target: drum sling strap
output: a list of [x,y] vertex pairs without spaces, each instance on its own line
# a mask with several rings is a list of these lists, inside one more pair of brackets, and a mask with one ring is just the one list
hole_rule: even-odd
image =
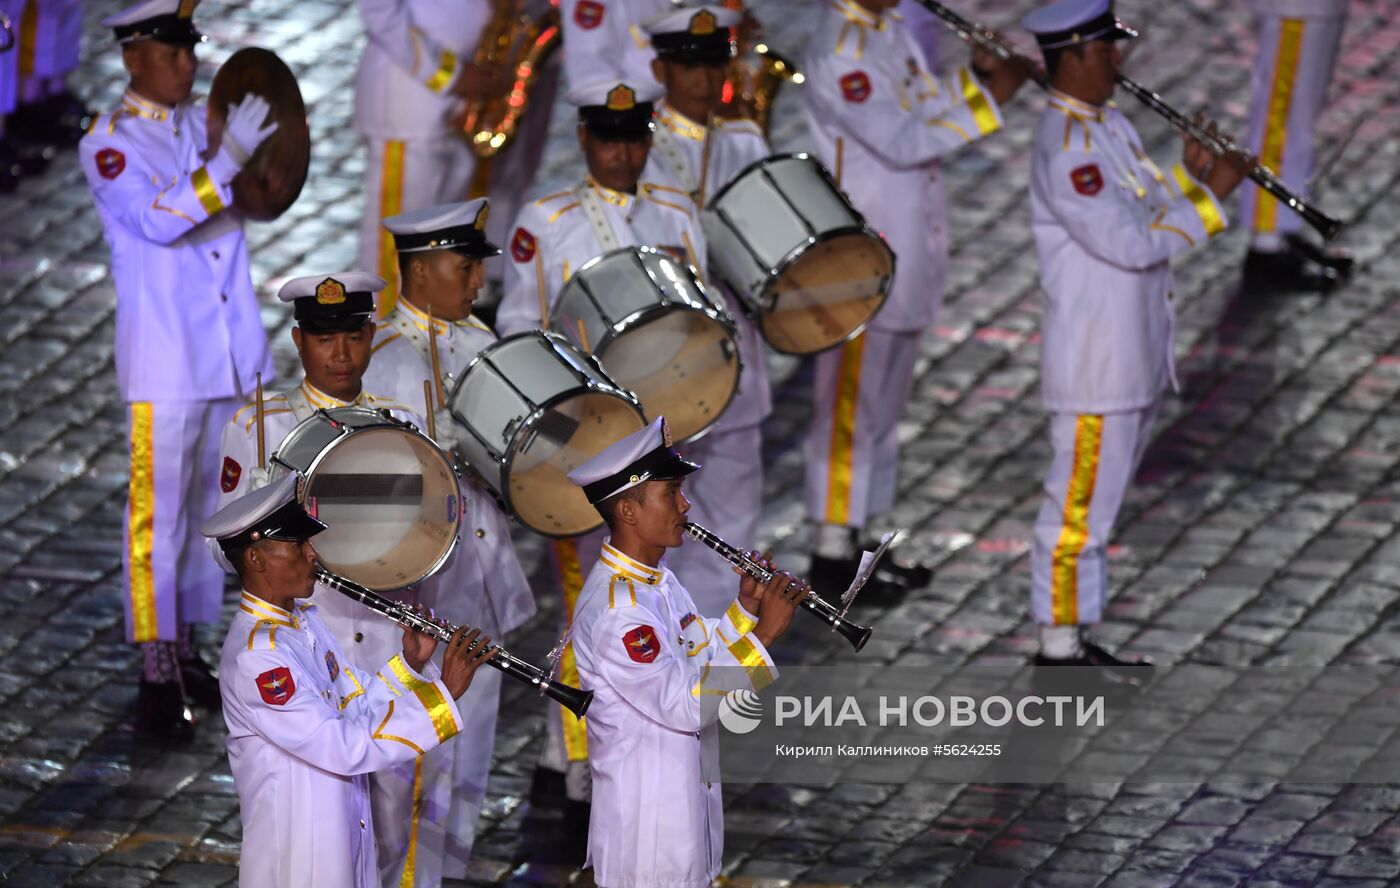
[[[414,348],[423,360],[425,367],[432,368],[431,350],[427,331],[420,329],[417,323],[403,309],[396,309],[390,316],[388,320],[389,326],[402,335]],[[444,373],[445,379],[450,379],[450,374]]]
[[658,125],[653,135],[653,146],[659,153],[664,165],[672,174],[687,193],[693,196],[697,192],[699,184],[688,163],[675,135],[663,125]]
[[283,394],[296,419],[298,424],[309,418],[316,412],[306,397],[303,386],[299,385],[294,388],[283,393]]
[[600,247],[599,255],[619,249],[622,245],[606,213],[603,200],[591,184],[586,180],[575,187],[574,192],[593,230]]

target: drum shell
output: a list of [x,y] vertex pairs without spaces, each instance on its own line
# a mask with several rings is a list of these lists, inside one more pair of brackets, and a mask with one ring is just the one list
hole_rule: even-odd
[[[626,247],[598,256],[581,266],[563,287],[550,316],[551,329],[590,350],[617,385],[637,393],[648,418],[666,414],[676,440],[695,440],[717,421],[738,390],[740,367],[736,324],[721,304],[711,297],[688,264],[652,247]],[[720,366],[675,367],[682,362],[713,361],[714,355],[684,355],[683,349],[663,350],[657,345],[656,367],[631,368],[634,372],[623,372],[622,351],[613,348],[628,339],[633,357],[647,345],[648,325],[661,336],[661,326],[677,319],[676,312],[683,312],[692,330],[703,326],[706,339],[722,338]],[[677,400],[685,386],[710,388],[709,400],[701,410]],[[668,379],[667,392],[649,384]],[[713,376],[717,369],[727,375],[723,380]],[[617,362],[610,363],[609,353],[618,354]],[[580,342],[580,322],[587,342]],[[643,392],[657,391],[654,397]]]
[[[883,283],[876,312],[891,284],[895,257],[881,237],[870,228],[820,164],[805,154],[772,156],[749,165],[714,196],[701,217],[708,245],[711,274],[729,285],[737,298],[760,325],[769,344],[786,353],[809,354],[821,349],[795,350],[777,342],[765,322],[765,315],[774,310],[776,298],[774,290],[789,268],[814,248],[841,238],[868,239],[871,247],[885,254],[890,273]],[[849,330],[844,337],[826,344],[822,349],[834,347],[859,334],[866,324],[862,323]]]
[[256,46],[237,50],[216,72],[208,102],[208,150],[210,158],[219,150],[228,106],[250,94],[258,94],[272,105],[268,116],[277,122],[279,128],[260,145],[232,182],[234,204],[246,218],[267,222],[278,217],[297,200],[309,171],[310,137],[305,106],[295,77],[285,63],[273,52]]

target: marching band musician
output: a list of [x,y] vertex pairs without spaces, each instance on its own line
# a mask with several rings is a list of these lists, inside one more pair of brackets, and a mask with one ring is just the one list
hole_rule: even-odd
[[115,31],[130,80],[119,110],[98,117],[80,144],[80,160],[112,253],[112,272],[117,294],[116,361],[120,393],[128,408],[131,470],[123,556],[127,639],[142,646],[143,662],[136,726],[139,731],[185,737],[192,730],[180,685],[213,688],[213,678],[189,643],[192,624],[219,622],[224,578],[208,557],[196,528],[215,508],[215,491],[207,480],[218,473],[218,434],[253,387],[257,372],[271,377],[271,361],[248,269],[248,255],[238,212],[230,212],[232,178],[277,125],[263,122],[270,106],[255,94],[229,107],[221,145],[206,146],[206,109],[189,104],[196,68],[194,46],[204,39],[191,22],[192,0],[146,0],[103,21]]
[[374,270],[390,284],[378,307],[380,318],[388,315],[396,297],[396,257],[391,237],[381,226],[382,219],[399,213],[466,197],[476,168],[476,159],[456,124],[464,101],[494,95],[502,81],[499,70],[474,63],[474,51],[493,10],[488,0],[356,0],[368,38],[357,72],[353,124],[367,143],[364,191],[369,200],[360,228],[359,267]]
[[[541,327],[541,298],[552,304],[572,273],[592,258],[625,246],[649,245],[690,257],[693,264],[703,263],[704,241],[689,195],[679,189],[642,180],[653,129],[653,100],[661,94],[658,85],[610,80],[585,85],[572,91],[566,99],[578,108],[578,137],[588,171],[587,178],[573,188],[527,203],[517,218],[510,241],[504,295],[496,318],[501,336]],[[581,804],[588,799],[587,740],[583,723],[564,708],[551,704],[550,739],[546,746],[545,770],[565,772],[567,798]],[[578,537],[553,541],[552,551],[567,620],[581,591],[586,567],[594,562],[603,535],[597,531]],[[575,668],[572,648],[567,648],[560,666],[565,680],[571,680]],[[571,805],[580,820],[584,812]]]
[[891,10],[899,0],[828,0],[807,52],[805,99],[816,153],[873,228],[883,234],[899,259],[889,298],[860,337],[816,357],[813,417],[805,445],[808,514],[818,525],[811,580],[820,588],[841,592],[855,575],[858,564],[854,533],[893,505],[897,481],[897,423],[910,395],[921,334],[937,322],[948,261],[948,234],[941,158],[1002,128],[1001,103],[1008,101],[1029,74],[1023,59],[1004,62],[988,50],[973,49],[971,68],[960,68],[947,80],[932,75],[919,45]]
[[[1348,0],[1250,0],[1256,16],[1259,43],[1253,68],[1252,92],[1246,146],[1296,194],[1305,198],[1316,169],[1314,128],[1323,105],[1338,54],[1347,11]],[[1249,180],[1240,187],[1240,218],[1253,229],[1244,269],[1245,283],[1287,290],[1329,290],[1350,275],[1352,262],[1349,256],[1321,250],[1304,237],[1303,218]]]
[[1171,257],[1223,231],[1226,221],[1220,202],[1242,181],[1243,165],[1230,158],[1216,158],[1196,140],[1186,139],[1183,162],[1165,174],[1151,161],[1131,123],[1110,102],[1121,60],[1117,42],[1137,35],[1116,19],[1109,0],[1061,0],[1029,13],[1022,25],[1037,36],[1053,87],[1035,139],[1031,176],[1032,227],[1038,249],[1045,300],[1042,350],[1042,389],[1050,420],[1052,455],[1033,537],[1031,611],[1040,628],[1040,665],[1061,664],[1055,673],[1074,682],[1108,687],[1145,682],[1152,674],[1152,664],[1115,658],[1081,634],[1081,628],[1100,621],[1107,592],[1106,542],[1143,452],[1164,390],[1174,383]]
[[653,53],[648,37],[639,25],[644,19],[662,12],[673,4],[667,0],[560,0],[560,21],[563,34],[564,66],[568,89],[573,90],[584,85],[606,80],[652,85],[651,64]]
[[[717,119],[706,129],[712,112],[719,107],[728,66],[735,50],[730,29],[739,24],[740,13],[716,5],[679,8],[648,19],[642,25],[657,53],[651,67],[666,94],[656,106],[654,135],[644,179],[673,185],[703,202],[751,164],[772,154],[760,128],[753,120]],[[736,323],[742,370],[738,389],[728,407],[703,438],[684,447],[684,455],[708,467],[689,490],[696,521],[728,539],[756,539],[763,492],[761,424],[771,412],[772,404],[761,336],[741,305],[721,285],[710,288]],[[689,577],[701,615],[718,616],[727,607],[729,567],[701,545],[687,545],[668,556],[672,569]]]
[[701,467],[673,450],[664,417],[623,438],[568,474],[603,516],[610,535],[575,607],[572,634],[583,686],[596,694],[587,718],[594,797],[588,852],[599,887],[661,885],[683,888],[708,887],[720,871],[723,846],[722,788],[702,762],[718,763],[718,700],[733,689],[761,690],[778,676],[768,648],[787,630],[798,603],[809,593],[805,584],[777,570],[765,586],[744,574],[722,618],[705,618],[675,573],[662,565],[663,554],[681,545],[689,503],[681,488],[683,479]]
[[[377,329],[365,385],[411,403],[424,402],[424,382],[429,380],[436,416],[434,424],[440,446],[451,450],[456,424],[438,397],[445,399],[479,352],[496,341],[494,333],[472,314],[483,280],[484,260],[501,252],[486,236],[490,205],[483,199],[426,208],[383,220],[397,251],[401,289],[395,308]],[[422,779],[423,814],[418,823],[412,885],[437,885],[444,878],[464,878],[490,773],[501,684],[499,671],[480,675],[460,705],[471,723],[453,747],[439,751],[434,780]],[[461,537],[451,560],[433,577],[419,585],[419,599],[451,622],[468,622],[499,638],[526,623],[535,613],[534,598],[512,542],[508,520],[485,485],[463,482]],[[403,861],[413,839],[408,818],[395,819],[395,833],[384,829],[381,817],[380,850],[382,861],[392,847]],[[401,767],[391,773],[399,781],[395,792],[406,802],[413,799],[415,773]],[[383,773],[376,778],[377,793],[392,777]]]
[[219,669],[230,766],[239,799],[243,832],[238,883],[246,888],[379,888],[368,774],[397,763],[413,762],[462,731],[465,719],[456,702],[473,682],[476,671],[491,658],[490,639],[462,626],[447,644],[441,670],[430,660],[438,642],[431,636],[411,630],[401,631],[401,648],[372,672],[354,667],[322,619],[320,595],[311,600],[317,556],[310,540],[326,526],[307,514],[296,498],[299,475],[292,473],[229,503],[201,526],[202,533],[216,541],[243,584],[242,598],[223,646]]

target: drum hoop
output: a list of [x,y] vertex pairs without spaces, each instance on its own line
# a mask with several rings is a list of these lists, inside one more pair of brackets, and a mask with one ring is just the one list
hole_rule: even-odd
[[[327,443],[318,453],[304,472],[289,466],[274,454],[272,458],[291,471],[299,472],[305,480],[299,487],[299,501],[304,505],[316,472],[323,462],[336,447],[359,432],[369,431],[387,426],[423,439],[443,453],[446,464],[453,477],[458,477],[455,468],[444,452],[429,438],[410,423],[388,415],[386,410],[371,408],[355,408],[350,409],[362,410],[378,414],[386,422],[381,426],[354,427],[335,421],[328,413],[328,409],[348,409],[342,408],[319,408],[309,419],[317,416],[339,427],[338,435]],[[427,571],[403,586],[376,591],[396,591],[413,585],[434,575],[454,553],[460,538],[461,521],[465,495],[458,483],[458,495],[459,507],[453,521],[454,529],[451,539],[443,553]],[[347,576],[352,582],[356,578]]]
[[469,432],[493,458],[500,466],[505,466],[504,454],[500,453],[475,430],[462,414],[458,412],[455,406],[459,393],[474,369],[484,361],[495,371],[497,376],[523,401],[535,408],[530,415],[539,408],[534,400],[526,396],[490,358],[489,352],[494,350],[504,343],[519,339],[532,338],[548,341],[559,336],[551,332],[537,329],[522,331],[499,339],[494,343],[481,351],[469,362],[454,385],[450,397],[449,412],[465,430]]
[[[711,197],[707,205],[704,209],[713,210],[717,204],[735,184],[753,170],[787,160],[799,160],[812,161],[815,166],[825,174],[828,180],[838,192],[845,196],[845,192],[836,184],[822,164],[806,152],[792,152],[771,155],[752,162],[742,169]],[[864,216],[852,205],[851,210],[864,222]]]

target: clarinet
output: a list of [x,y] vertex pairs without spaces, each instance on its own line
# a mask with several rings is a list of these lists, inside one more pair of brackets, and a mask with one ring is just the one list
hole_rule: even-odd
[[[444,642],[451,638],[458,627],[438,623],[425,617],[408,604],[393,601],[369,589],[330,573],[323,568],[318,568],[315,575],[318,582],[359,602],[405,627],[433,636]],[[486,662],[507,675],[536,687],[542,695],[547,695],[575,714],[582,719],[593,698],[593,692],[576,688],[551,679],[547,673],[534,666],[511,655],[498,645],[492,645],[490,649],[497,652],[495,657]]]
[[[1175,129],[1187,133],[1218,155],[1239,151],[1231,140],[1208,131],[1164,102],[1155,92],[1120,73],[1116,77],[1116,82],[1150,109],[1165,118]],[[1297,195],[1266,166],[1256,161],[1247,174],[1256,184],[1297,213],[1327,240],[1331,240],[1341,230],[1342,222],[1310,204]],[[936,0],[917,0],[922,6],[939,18],[962,38],[970,40],[1003,59],[1010,59],[1015,52],[991,31],[973,23]],[[1049,81],[1041,74],[1033,78],[1041,88],[1049,88]]]
[[[709,530],[692,522],[687,522],[684,529],[691,537],[714,550],[728,562],[759,582],[766,584],[772,580],[774,572],[757,563],[742,551],[734,547]],[[857,652],[862,649],[873,633],[873,628],[859,626],[845,619],[843,614],[810,589],[807,597],[800,602],[801,606],[816,616],[849,641]]]

